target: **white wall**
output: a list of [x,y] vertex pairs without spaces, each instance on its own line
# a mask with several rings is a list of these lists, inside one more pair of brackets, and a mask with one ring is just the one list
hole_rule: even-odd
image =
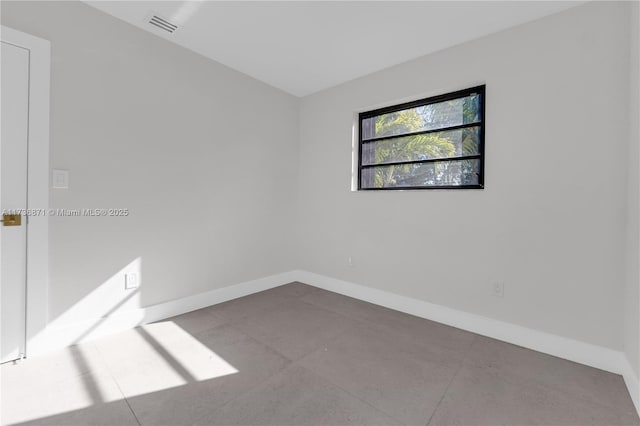
[[[622,316],[623,282],[625,278],[625,234],[628,121],[628,105],[629,5],[624,3],[593,3],[387,69],[302,99],[300,116],[299,261],[302,269],[618,350],[623,347]],[[469,190],[352,192],[352,132],[354,112],[481,84],[487,84],[486,139],[486,190]],[[491,296],[492,281],[505,281],[505,298]],[[355,266],[350,268],[346,259],[351,255]]]
[[[291,229],[297,168],[297,98],[280,91],[109,16],[79,2],[2,2],[2,24],[52,41],[51,144],[51,168],[70,169],[70,190],[51,190],[51,208],[129,208],[130,217],[57,217],[50,220],[50,261],[49,320],[64,323],[106,315],[110,311],[150,305],[294,269],[291,257]],[[124,270],[139,270],[142,279],[139,292],[124,291]]]
[[[106,315],[110,311],[150,305],[297,268],[619,350],[624,348],[638,373],[640,366],[638,347],[638,265],[633,255],[638,249],[637,215],[638,211],[637,146],[627,144],[631,122],[628,115],[629,98],[629,3],[592,3],[391,68],[299,100],[205,58],[171,44],[77,2],[2,2],[2,24],[52,41],[52,167],[71,170],[71,189],[51,191],[52,208],[124,207],[132,211],[128,218],[51,218],[50,319],[63,323]],[[480,84],[487,83],[487,150],[486,189],[477,191],[352,192],[352,135],[355,112]],[[142,283],[139,293],[123,291],[126,270],[140,271]],[[505,298],[493,298],[489,288],[493,281],[506,281]],[[354,267],[348,267],[347,256],[353,256]]]
[[[636,376],[640,373],[640,222],[640,175],[639,171],[640,163],[640,73],[640,3],[634,2],[631,6],[630,20],[631,24],[631,34],[629,80],[630,84],[629,97],[629,123],[630,135],[629,139],[628,184],[627,233],[627,275],[625,283],[624,302],[624,350]],[[640,394],[635,396],[640,402]]]

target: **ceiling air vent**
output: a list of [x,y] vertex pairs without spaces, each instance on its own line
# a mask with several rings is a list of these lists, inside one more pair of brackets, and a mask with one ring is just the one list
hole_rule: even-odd
[[163,18],[155,14],[151,14],[149,21],[148,20],[149,24],[153,25],[162,30],[171,33],[175,32],[178,28],[178,26]]

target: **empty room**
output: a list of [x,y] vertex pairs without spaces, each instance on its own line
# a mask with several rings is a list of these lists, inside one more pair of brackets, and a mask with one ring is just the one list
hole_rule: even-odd
[[0,301],[0,425],[274,425],[640,426],[640,1],[13,1],[1,0]]

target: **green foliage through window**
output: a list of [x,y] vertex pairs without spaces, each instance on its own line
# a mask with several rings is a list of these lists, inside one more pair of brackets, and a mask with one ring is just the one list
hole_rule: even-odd
[[481,86],[449,94],[360,114],[360,189],[466,188],[483,188],[483,165],[484,105],[485,87]]

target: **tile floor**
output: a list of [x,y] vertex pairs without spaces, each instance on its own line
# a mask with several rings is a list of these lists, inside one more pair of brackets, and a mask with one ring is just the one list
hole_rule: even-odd
[[2,392],[0,417],[3,425],[24,424],[70,425],[534,425],[640,425],[622,377],[297,283],[290,284],[73,347],[42,357],[0,367]]

